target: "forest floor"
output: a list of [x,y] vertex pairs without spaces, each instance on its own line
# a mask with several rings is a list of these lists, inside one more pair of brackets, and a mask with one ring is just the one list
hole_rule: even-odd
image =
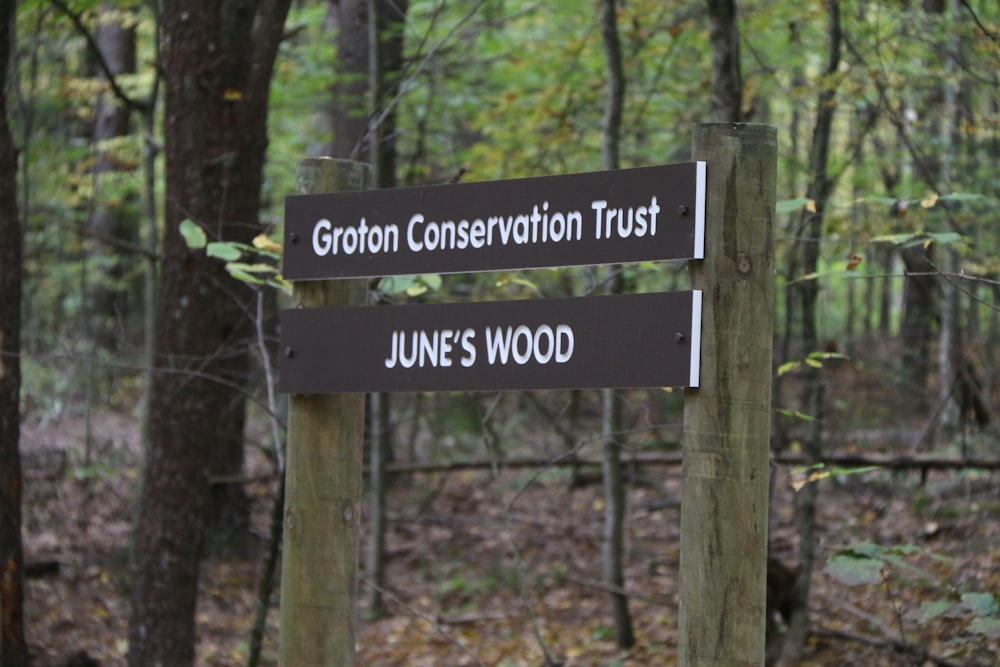
[[[367,617],[369,587],[361,584],[357,647],[359,666],[541,665],[558,663],[570,667],[597,665],[675,665],[677,646],[680,467],[647,467],[629,488],[627,582],[637,644],[626,652],[615,647],[607,589],[601,582],[602,492],[599,482],[571,488],[567,471],[466,471],[415,475],[398,480],[391,494],[385,603],[388,614],[377,621]],[[987,665],[1000,663],[1000,612],[995,595],[1000,589],[1000,486],[995,473],[971,470],[918,473],[871,472],[830,477],[820,483],[818,567],[813,580],[812,632],[804,665]],[[126,665],[128,610],[128,548],[138,475],[139,450],[136,423],[126,411],[95,414],[89,421],[90,459],[84,446],[87,420],[68,411],[47,421],[27,418],[22,438],[25,484],[24,539],[28,565],[58,563],[58,571],[38,572],[27,583],[26,633],[38,667],[55,667],[82,650],[104,667]],[[246,663],[259,560],[205,562],[199,589],[197,664],[201,666],[238,666]],[[788,565],[795,563],[797,543],[790,469],[776,468],[771,526],[773,554]],[[274,488],[266,480],[249,483],[256,525],[265,538]],[[262,664],[275,665],[278,623],[277,592],[271,601]],[[263,456],[249,461],[250,475],[269,471]]]

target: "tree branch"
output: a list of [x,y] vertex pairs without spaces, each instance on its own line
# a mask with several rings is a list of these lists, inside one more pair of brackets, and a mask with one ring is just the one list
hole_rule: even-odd
[[137,100],[129,96],[119,85],[116,76],[112,71],[93,35],[84,23],[80,13],[73,12],[63,0],[51,0],[51,4],[70,19],[77,31],[85,40],[89,49],[95,57],[97,65],[108,82],[114,96],[124,106],[141,114],[145,114],[151,111],[154,102],[150,100],[145,101]]

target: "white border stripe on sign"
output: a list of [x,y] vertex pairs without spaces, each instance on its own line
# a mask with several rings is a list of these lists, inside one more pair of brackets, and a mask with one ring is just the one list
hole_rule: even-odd
[[693,259],[704,259],[705,219],[706,184],[707,174],[706,161],[698,161],[696,169],[695,225],[694,255]]
[[700,378],[700,355],[701,349],[700,342],[701,338],[702,316],[702,290],[692,290],[692,304],[690,366],[690,371],[689,386],[696,388],[700,386],[699,382]]

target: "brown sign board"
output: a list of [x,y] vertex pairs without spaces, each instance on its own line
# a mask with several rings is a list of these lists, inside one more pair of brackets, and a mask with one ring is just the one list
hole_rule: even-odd
[[489,302],[303,309],[285,309],[281,314],[280,391],[295,394],[367,392],[698,386],[701,313],[701,291]]
[[283,277],[289,280],[304,280],[417,274],[492,271],[582,265],[703,258],[704,234],[705,162],[521,179],[294,196],[286,197]]

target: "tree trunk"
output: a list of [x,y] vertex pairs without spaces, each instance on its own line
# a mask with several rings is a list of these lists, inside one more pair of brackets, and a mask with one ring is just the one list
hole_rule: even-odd
[[[820,244],[812,241],[821,237],[824,211],[833,188],[833,182],[828,173],[832,128],[836,107],[836,88],[830,87],[820,91],[817,102],[817,113],[810,152],[810,181],[806,196],[815,202],[815,213],[804,211],[805,219],[800,227],[807,242],[798,244],[803,251],[802,272],[807,275],[817,272],[819,264]],[[816,504],[818,497],[818,484],[812,483],[802,488],[796,496],[796,510],[799,535],[799,554],[798,571],[793,591],[788,632],[781,650],[778,664],[791,667],[800,661],[809,629],[808,609],[816,547]],[[810,464],[821,461],[823,452],[824,384],[817,369],[810,366],[807,371],[805,409],[812,419],[805,444],[805,453]],[[817,302],[819,287],[817,279],[797,282],[801,306],[803,347],[806,354],[820,349],[817,332]],[[835,1],[829,4],[828,29],[829,42],[826,71],[830,75],[838,71],[841,59],[841,42],[842,38],[839,3]]]
[[927,387],[930,370],[930,348],[936,315],[937,287],[933,266],[934,247],[920,244],[899,249],[906,273],[902,322],[900,328],[903,367],[900,379],[903,402],[899,407],[908,415],[925,415],[929,409]]
[[[625,588],[624,565],[625,506],[626,498],[618,437],[623,429],[623,416],[619,397],[613,389],[602,389],[602,437],[604,449],[602,471],[605,496],[604,537],[604,581],[609,585],[616,642],[619,648],[626,649],[634,645],[635,637]],[[617,0],[603,0],[599,8],[608,82],[603,122],[602,161],[604,169],[611,170],[620,168],[619,149],[626,82],[617,23]],[[622,266],[614,265],[609,268],[611,278],[610,293],[621,294],[624,290]]]
[[[132,214],[134,193],[108,192],[106,174],[134,170],[134,166],[119,164],[102,143],[128,134],[130,109],[107,92],[98,99],[93,137],[97,159],[94,168],[94,204],[88,227],[92,235],[87,256],[88,278],[86,301],[86,315],[91,341],[98,350],[110,353],[117,350],[121,326],[127,318],[127,292],[121,284],[126,271],[126,259],[119,250],[109,247],[104,239],[122,239],[135,244],[137,237],[136,217]],[[134,25],[125,22],[118,8],[103,4],[95,38],[101,56],[105,61],[109,75],[132,74],[136,71],[136,42]],[[106,71],[100,68],[100,81],[108,81]]]
[[10,54],[13,50],[13,15],[15,2],[0,3],[0,663],[5,667],[27,667],[29,659],[24,633],[23,609],[24,589],[24,567],[21,534],[21,469],[19,448],[20,424],[20,350],[23,253],[23,239],[16,202],[17,178],[16,152],[7,119],[7,77]]
[[166,193],[156,357],[150,400],[150,436],[137,519],[133,557],[129,663],[135,667],[160,664],[182,667],[193,664],[195,607],[203,530],[213,499],[209,473],[222,471],[220,462],[242,462],[243,399],[239,388],[245,385],[250,324],[244,307],[253,297],[251,290],[229,278],[221,262],[188,248],[179,233],[179,223],[188,218],[201,225],[210,239],[249,242],[256,232],[265,147],[268,86],[290,0],[253,2],[234,0],[179,0],[164,5],[164,32]]
[[711,106],[713,119],[717,122],[739,122],[743,120],[742,105],[742,96],[743,90],[740,59],[738,19],[735,0],[707,0],[709,14],[713,77]]
[[334,92],[332,123],[333,137],[329,155],[336,158],[357,160],[367,153],[368,114],[369,108],[366,97],[369,89],[369,74],[368,0],[340,0],[337,4],[337,74]]

